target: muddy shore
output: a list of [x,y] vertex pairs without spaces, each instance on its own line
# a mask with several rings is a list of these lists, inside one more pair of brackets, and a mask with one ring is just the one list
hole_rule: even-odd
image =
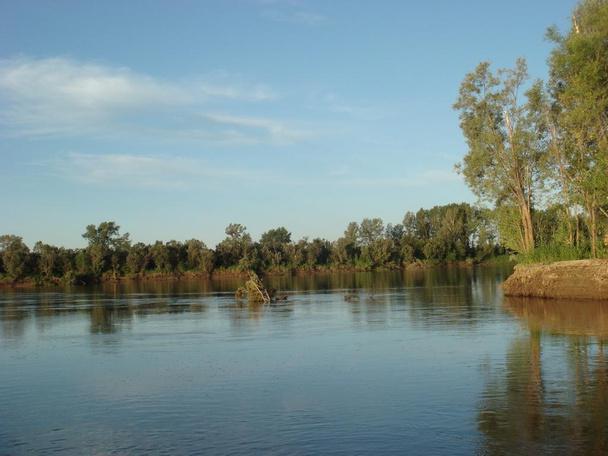
[[506,296],[515,296],[562,299],[579,299],[608,300],[608,260],[579,260],[558,262],[549,264],[517,265],[513,273],[503,284],[503,291]]

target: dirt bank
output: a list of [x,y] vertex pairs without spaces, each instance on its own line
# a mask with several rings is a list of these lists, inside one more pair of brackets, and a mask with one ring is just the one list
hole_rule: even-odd
[[523,265],[516,265],[514,273],[502,284],[505,296],[523,296],[545,298],[581,299],[608,300],[608,260],[580,260],[576,261],[566,261],[547,264]]

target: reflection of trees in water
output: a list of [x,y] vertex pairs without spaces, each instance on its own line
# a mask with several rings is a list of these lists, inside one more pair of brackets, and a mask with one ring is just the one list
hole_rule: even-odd
[[190,312],[195,313],[201,313],[207,311],[207,304],[196,298],[191,297],[167,296],[149,296],[135,295],[128,297],[113,296],[94,292],[86,294],[66,294],[60,293],[23,295],[2,303],[0,315],[0,321],[2,330],[0,337],[7,340],[17,340],[23,337],[28,322],[34,321],[39,332],[43,333],[54,326],[62,323],[69,316],[79,316],[89,320],[90,324],[89,329],[92,334],[106,334],[119,332],[126,327],[130,327],[135,318],[145,318],[150,315],[158,314]]
[[[198,294],[215,292],[220,291],[232,291],[232,281],[213,282],[203,276],[202,278],[180,279],[171,278],[148,280],[128,280],[112,283],[105,283],[96,286],[92,289],[107,295],[124,296],[130,294],[171,295]],[[84,291],[88,291],[92,288],[84,288]]]
[[283,290],[298,291],[317,291],[330,290],[359,289],[376,290],[402,286],[402,276],[400,271],[379,271],[377,272],[325,272],[279,276],[270,276],[265,279],[271,287]]
[[268,304],[257,302],[250,302],[246,300],[244,301],[238,301],[233,304],[227,306],[223,309],[229,319],[232,326],[236,328],[239,328],[250,325],[251,321],[259,321],[262,317],[268,307]]
[[149,316],[157,314],[196,313],[206,312],[207,307],[205,304],[187,299],[176,297],[158,297],[118,299],[109,300],[105,298],[92,298],[91,306],[89,310],[90,318],[90,329],[91,333],[114,333],[131,326],[135,318],[144,319]]
[[608,302],[587,301],[577,302],[570,300],[549,300],[530,298],[505,297],[504,306],[508,311],[519,318],[527,327],[537,329],[545,332],[564,335],[587,336],[603,338],[608,338]]
[[240,300],[238,301],[228,301],[226,305],[221,307],[221,310],[227,317],[233,330],[239,332],[245,329],[258,326],[263,319],[276,319],[287,320],[293,315],[294,309],[293,303],[287,301],[275,303],[268,303],[250,302],[246,300]]
[[129,307],[119,307],[98,305],[94,305],[90,310],[90,332],[93,334],[109,334],[117,332],[125,326],[130,327],[134,313]]
[[25,333],[29,312],[20,308],[15,302],[9,302],[4,304],[0,310],[0,326],[1,330],[0,333],[1,339],[7,342],[13,342],[23,338]]
[[438,323],[449,325],[475,325],[486,316],[497,312],[500,295],[497,291],[498,284],[502,282],[510,269],[502,267],[472,267],[468,268],[458,267],[448,267],[421,271],[406,278],[405,283],[408,288],[404,298],[410,305],[409,310],[412,320],[423,325],[432,325]]
[[[131,325],[135,317],[142,318],[155,313],[188,312],[203,313],[209,301],[215,299],[230,301],[228,315],[234,325],[241,321],[258,319],[266,315],[272,318],[283,318],[294,310],[291,304],[280,303],[278,308],[260,309],[236,306],[231,294],[243,282],[240,278],[227,277],[211,280],[203,278],[183,280],[149,281],[127,281],[115,283],[106,283],[96,287],[77,287],[67,289],[63,292],[43,292],[3,291],[0,302],[0,338],[16,341],[22,338],[26,330],[28,319],[34,320],[39,332],[51,327],[68,315],[88,315],[91,333],[107,334],[119,331]],[[356,290],[362,294],[361,301],[351,304],[355,321],[382,324],[392,320],[404,318],[404,310],[409,311],[412,318],[423,323],[436,321],[441,318],[454,324],[467,324],[479,318],[481,311],[496,299],[496,284],[505,274],[505,268],[445,267],[411,271],[395,271],[351,273],[323,273],[300,275],[270,276],[265,279],[270,287],[281,290],[302,291]],[[445,314],[438,316],[437,309]]]
[[487,384],[479,407],[478,426],[485,436],[484,449],[491,454],[530,454],[544,433],[544,427],[548,424],[543,415],[543,385],[540,362],[540,335],[534,332],[530,337],[514,340],[507,354],[504,370],[498,370],[492,374]]
[[[483,276],[484,283],[502,281],[510,271],[511,267],[469,267],[454,266],[450,267],[437,267],[418,270],[402,271],[348,272],[325,272],[273,275],[268,275],[263,278],[269,288],[287,291],[313,291],[354,289],[361,290],[376,291],[402,287],[423,287],[430,291],[434,287],[457,287]],[[226,276],[209,279],[204,277],[175,280],[130,280],[114,283],[105,283],[95,288],[96,291],[106,294],[113,294],[122,296],[126,294],[141,293],[159,295],[171,295],[221,293],[233,293],[245,280],[241,277]],[[91,291],[89,287],[82,291]]]
[[453,266],[400,272],[395,286],[391,282],[392,278],[387,279],[391,285],[384,288],[378,286],[378,281],[365,288],[345,287],[348,291],[348,299],[354,322],[358,324],[363,323],[381,324],[404,320],[406,311],[410,320],[423,326],[441,324],[454,326],[475,324],[487,314],[499,311],[498,305],[501,295],[497,291],[498,285],[510,271],[510,267],[461,267]]
[[383,327],[389,322],[393,323],[398,319],[400,314],[395,306],[402,305],[402,300],[396,299],[394,295],[363,295],[360,299],[350,303],[354,323],[359,325],[364,323],[369,326]]
[[[483,452],[491,454],[535,454],[541,452],[555,454],[608,454],[608,352],[605,346],[608,327],[606,317],[607,303],[579,303],[552,301],[512,299],[505,299],[505,306],[529,328],[529,336],[516,339],[511,345],[507,354],[505,365],[494,369],[490,374],[479,406],[478,427],[484,435]],[[555,346],[564,345],[563,357],[555,356]],[[551,354],[543,356],[543,345],[551,345]],[[560,368],[566,371],[566,375],[558,374]]]

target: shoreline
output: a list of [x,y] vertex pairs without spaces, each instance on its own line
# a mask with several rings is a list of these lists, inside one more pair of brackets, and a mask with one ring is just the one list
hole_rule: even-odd
[[[203,280],[244,279],[248,277],[248,271],[227,270],[219,269],[211,273],[190,271],[170,273],[152,272],[141,274],[125,275],[117,277],[107,275],[90,282],[70,283],[61,278],[54,278],[50,280],[40,280],[29,278],[14,282],[7,280],[0,280],[0,291],[8,289],[31,289],[47,287],[82,286],[91,286],[110,283],[149,282],[175,282],[183,280]],[[411,263],[399,268],[387,268],[369,269],[353,267],[337,268],[269,270],[260,274],[265,277],[300,276],[347,273],[383,272],[391,271],[402,272],[423,271],[435,268],[450,267],[466,268],[481,265],[503,264],[505,260],[497,261],[487,260],[482,262],[460,261],[444,262],[438,263],[419,261]]]
[[513,274],[505,280],[502,286],[505,296],[542,298],[551,299],[608,300],[608,260],[602,259],[580,260],[563,261],[546,264],[522,264],[516,265]]

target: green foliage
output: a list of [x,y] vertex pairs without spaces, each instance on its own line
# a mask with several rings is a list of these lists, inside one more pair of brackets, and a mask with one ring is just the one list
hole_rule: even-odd
[[150,271],[177,274],[187,271],[209,273],[215,269],[243,271],[287,271],[295,269],[356,268],[363,269],[396,268],[420,260],[433,262],[484,260],[517,251],[520,262],[549,261],[606,256],[608,245],[608,0],[583,0],[574,8],[572,28],[565,34],[552,26],[546,36],[555,44],[549,60],[549,81],[529,83],[525,59],[518,59],[513,68],[492,71],[490,63],[482,62],[463,79],[454,108],[459,112],[460,126],[467,143],[467,152],[457,169],[462,173],[467,184],[483,203],[490,203],[493,208],[478,208],[465,203],[443,205],[406,213],[401,224],[386,224],[379,218],[368,218],[349,224],[341,237],[333,242],[319,238],[294,241],[286,227],[270,229],[255,243],[243,224],[233,223],[225,228],[226,237],[213,250],[197,239],[131,245],[128,234],[121,235],[119,226],[113,221],[87,226],[83,237],[87,242],[87,248],[71,250],[37,242],[32,252],[18,235],[0,236],[0,274],[14,280],[31,277],[48,281],[65,280],[77,284],[110,275],[143,274]]
[[189,270],[209,273],[213,271],[214,265],[214,254],[201,240],[192,239],[186,242],[185,246],[187,258],[187,262],[186,269]]
[[543,142],[538,134],[538,116],[536,110],[535,92],[526,92],[527,102],[520,101],[519,95],[528,79],[526,60],[518,59],[514,69],[502,69],[492,74],[489,62],[481,62],[475,70],[467,75],[461,84],[459,97],[454,106],[460,113],[460,126],[467,141],[468,151],[458,168],[473,192],[481,199],[501,205],[506,204],[516,207],[520,214],[519,224],[523,235],[520,250],[525,251],[534,248],[534,238],[531,214],[544,160]]
[[[549,83],[553,109],[555,126],[561,138],[561,155],[564,175],[568,178],[566,191],[570,193],[574,202],[585,209],[585,220],[590,236],[591,256],[598,256],[598,249],[601,245],[600,239],[605,228],[605,219],[608,215],[606,208],[608,201],[608,140],[607,129],[608,119],[608,0],[582,0],[572,14],[573,21],[571,30],[564,36],[553,27],[547,34],[555,45],[549,61],[550,78]],[[604,216],[603,224],[600,220],[600,214]]]
[[254,242],[242,224],[231,224],[226,229],[226,237],[212,251],[200,240],[156,242],[150,246],[140,242],[131,244],[127,235],[121,235],[118,226],[113,222],[106,222],[98,226],[88,225],[85,235],[89,245],[83,249],[69,250],[38,242],[31,253],[21,239],[15,236],[0,237],[0,257],[3,267],[12,278],[22,278],[27,274],[49,281],[63,280],[70,283],[87,283],[107,276],[116,278],[126,274],[139,275],[154,272],[169,274],[180,274],[184,272],[211,273],[216,267],[224,270],[285,272],[297,269],[312,270],[334,268],[354,268],[367,270],[397,268],[418,260],[445,261],[460,261],[473,258],[486,259],[498,251],[487,213],[462,202],[405,214],[404,224],[386,224],[379,218],[366,218],[359,223],[351,222],[340,238],[333,242],[319,238],[292,241],[290,232],[284,227],[269,230],[262,234],[259,242]]
[[48,281],[52,281],[53,279],[60,278],[64,275],[65,271],[71,269],[71,261],[69,261],[69,253],[63,249],[43,243],[39,241],[35,245],[33,250],[36,269],[43,280]]
[[331,255],[333,263],[341,267],[353,267],[358,261],[361,251],[359,243],[359,225],[355,222],[351,222],[346,229],[343,236],[334,242],[332,246],[332,251]]
[[121,236],[119,232],[120,228],[114,221],[103,222],[97,226],[93,225],[87,225],[85,233],[81,236],[88,241],[88,251],[91,271],[95,276],[99,276],[110,267],[115,274],[119,273],[118,267],[122,257],[126,258],[129,245],[129,234],[127,233]]
[[184,253],[181,244],[175,241],[171,241],[164,243],[161,241],[157,241],[150,247],[150,254],[156,271],[166,273],[174,273],[178,271],[178,267],[184,262]]
[[10,235],[0,236],[0,255],[2,258],[3,267],[10,278],[16,280],[23,278],[29,271],[30,251],[23,241],[21,237]]
[[561,244],[548,244],[536,248],[529,252],[517,256],[517,261],[521,263],[549,263],[557,261],[577,260],[587,258],[589,255],[589,251]]
[[252,248],[252,241],[251,237],[246,231],[246,227],[239,224],[229,224],[225,231],[227,237],[221,243],[216,246],[215,252],[216,266],[223,268],[247,267],[241,259],[248,257],[248,251]]
[[126,260],[126,266],[129,273],[134,274],[144,273],[151,261],[151,256],[149,247],[144,244],[140,242],[135,244],[130,247]]
[[[510,250],[529,254],[521,258],[566,258],[580,256],[589,249],[589,256],[602,256],[608,242],[608,67],[608,0],[582,0],[573,10],[571,30],[563,34],[555,26],[548,29],[547,38],[555,44],[549,60],[549,79],[547,83],[537,81],[530,85],[526,84],[527,74],[525,62],[519,59],[514,68],[492,73],[489,62],[483,62],[462,81],[458,100],[454,106],[460,112],[460,126],[467,141],[468,151],[458,168],[473,192],[482,200],[495,205],[494,220],[497,226],[501,244]],[[426,254],[441,255],[441,246],[428,245]],[[410,216],[405,226],[411,227],[416,225]],[[526,100],[520,100],[518,94],[523,92]],[[540,250],[531,251],[536,245]]]
[[511,205],[499,205],[493,213],[493,216],[497,226],[499,235],[500,243],[509,250],[516,252],[521,252],[525,251],[523,237],[523,230],[520,221],[520,214],[517,208]]
[[287,266],[288,260],[289,245],[291,242],[291,235],[284,226],[279,228],[272,229],[262,234],[259,244],[263,259],[263,263],[269,268],[278,268],[282,266]]

